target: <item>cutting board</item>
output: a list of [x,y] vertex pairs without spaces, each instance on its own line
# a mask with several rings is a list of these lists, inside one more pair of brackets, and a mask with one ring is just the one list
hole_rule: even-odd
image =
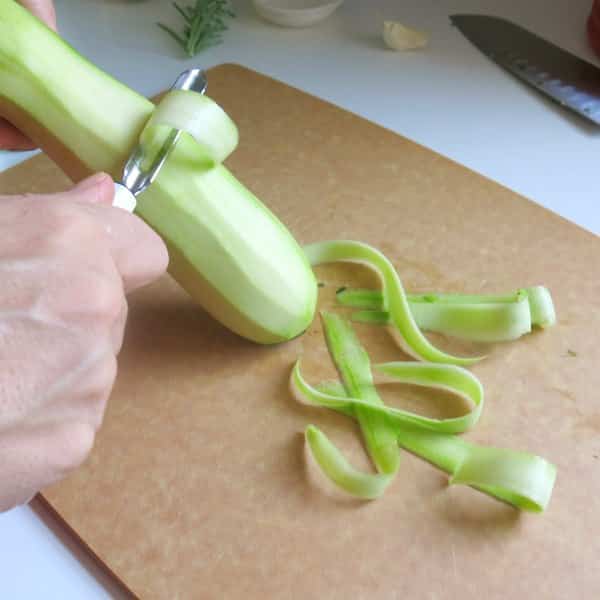
[[[330,599],[455,598],[600,598],[600,264],[600,240],[512,192],[400,136],[281,83],[235,65],[223,65],[209,72],[210,93],[238,123],[242,142],[227,164],[283,221],[302,243],[332,238],[358,239],[375,245],[393,261],[409,291],[499,293],[534,284],[548,285],[556,302],[558,325],[513,342],[485,348],[490,357],[473,368],[486,389],[486,404],[481,422],[465,436],[475,442],[532,451],[557,464],[558,476],[552,501],[544,515],[525,514],[467,487],[448,486],[445,474],[404,452],[399,477],[377,502],[352,502],[325,489],[305,460],[302,431],[311,422],[329,434],[356,467],[370,468],[355,424],[340,414],[296,404],[287,389],[291,365],[302,355],[307,378],[316,383],[333,375],[318,319],[302,337],[278,346],[260,347],[237,337],[209,318],[169,276],[131,296],[130,314],[116,385],[92,455],[84,466],[66,480],[43,492],[47,502],[134,594],[149,599],[326,598]],[[67,179],[41,155],[0,176],[1,192],[48,191],[67,187]],[[464,408],[448,397],[398,385],[381,388],[385,401],[440,417],[459,413]],[[373,276],[358,267],[319,268],[321,308],[335,309],[333,292],[341,285],[374,285]],[[374,360],[398,360],[404,357],[381,327],[357,326],[358,334]],[[467,352],[483,350],[435,338],[446,349]]]

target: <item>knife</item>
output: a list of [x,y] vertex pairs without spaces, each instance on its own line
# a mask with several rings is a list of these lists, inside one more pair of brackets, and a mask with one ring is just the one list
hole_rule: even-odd
[[596,125],[600,125],[600,69],[519,26],[504,19],[482,15],[457,14],[450,16],[451,21],[471,43],[497,64],[548,97]]

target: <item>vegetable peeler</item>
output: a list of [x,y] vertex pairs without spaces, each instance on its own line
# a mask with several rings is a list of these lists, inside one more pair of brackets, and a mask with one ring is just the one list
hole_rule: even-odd
[[[124,166],[121,181],[115,183],[115,194],[112,205],[131,212],[135,209],[137,202],[136,197],[150,186],[155,179],[183,133],[178,129],[172,129],[148,168],[144,168],[144,151],[141,144],[137,145]],[[182,72],[178,77],[170,89],[193,91],[203,94],[207,86],[207,80],[205,72],[200,69],[196,68]]]

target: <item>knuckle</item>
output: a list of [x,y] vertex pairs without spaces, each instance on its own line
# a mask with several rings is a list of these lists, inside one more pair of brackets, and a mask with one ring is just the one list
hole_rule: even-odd
[[107,402],[113,387],[116,378],[117,370],[117,364],[116,357],[111,353],[106,355],[96,362],[90,372],[88,382],[88,405],[86,412],[90,424],[94,431],[98,431],[102,424]]
[[94,398],[91,409],[90,420],[90,425],[93,427],[94,431],[98,431],[102,425],[107,402],[113,387],[117,373],[117,362],[114,356],[109,360],[104,361],[97,371],[96,375],[98,391],[93,397]]
[[84,423],[72,423],[64,427],[62,437],[61,460],[60,469],[63,471],[70,471],[77,468],[82,465],[89,455],[93,447],[95,438],[95,429],[91,425]]
[[118,319],[122,313],[122,306],[124,302],[124,296],[121,281],[107,275],[88,271],[77,286],[77,296],[79,299],[79,309],[91,317],[97,322],[102,325],[110,326]]
[[113,349],[115,355],[119,354],[123,343],[128,313],[128,306],[127,301],[123,300],[122,309],[118,319],[113,326],[111,334],[111,338]]
[[102,406],[102,410],[111,391],[117,374],[117,363],[116,358],[112,353],[106,355],[100,360],[96,364],[91,375],[91,381],[93,394]]

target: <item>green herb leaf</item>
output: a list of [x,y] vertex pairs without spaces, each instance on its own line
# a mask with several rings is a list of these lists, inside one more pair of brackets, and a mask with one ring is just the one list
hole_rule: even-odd
[[174,1],[173,6],[183,19],[185,25],[181,34],[177,33],[170,28],[161,23],[156,24],[172,37],[183,49],[189,57],[193,57],[204,49],[222,43],[222,33],[228,29],[225,19],[235,17],[234,11],[230,8],[228,0],[198,0],[193,4],[184,7]]

